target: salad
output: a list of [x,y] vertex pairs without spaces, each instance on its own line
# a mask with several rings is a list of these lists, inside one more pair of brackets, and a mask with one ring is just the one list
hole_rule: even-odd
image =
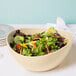
[[13,36],[13,40],[10,44],[11,48],[18,53],[25,56],[40,56],[48,54],[54,52],[63,47],[67,44],[67,40],[62,36],[59,34],[55,28],[52,27],[49,29],[48,30],[46,33],[45,31],[40,33],[37,33],[32,35],[28,35],[23,33],[19,30],[16,30],[16,31]]

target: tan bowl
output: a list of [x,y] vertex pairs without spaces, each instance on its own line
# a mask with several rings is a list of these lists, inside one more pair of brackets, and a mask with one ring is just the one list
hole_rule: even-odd
[[[71,47],[72,46],[73,38],[72,34],[68,32],[64,31],[58,31],[61,35],[65,37],[68,41],[67,45],[60,49],[55,52],[42,56],[34,56],[36,57],[24,56],[19,54],[13,50],[10,46],[11,45],[9,45],[13,38],[12,35],[14,34],[15,30],[11,32],[10,32],[7,37],[7,45],[12,56],[14,56],[15,59],[25,68],[32,71],[46,71],[51,69],[54,68],[60,64],[67,55],[68,54]],[[35,28],[21,28],[21,30],[20,28],[21,32],[28,34],[32,34],[37,33],[44,31],[47,31],[47,29]]]

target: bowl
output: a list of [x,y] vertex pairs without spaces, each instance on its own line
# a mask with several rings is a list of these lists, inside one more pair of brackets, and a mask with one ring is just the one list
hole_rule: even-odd
[[[18,62],[25,68],[32,71],[47,71],[52,69],[61,64],[61,63],[68,54],[71,48],[73,40],[73,35],[69,32],[64,31],[60,30],[60,32],[58,29],[58,33],[65,37],[68,41],[66,46],[63,47],[55,52],[47,54],[48,55],[39,56],[35,56],[33,57],[29,56],[25,56],[21,55],[16,52],[10,47],[10,43],[13,39],[13,34],[14,34],[16,30],[12,31],[11,31],[8,35],[6,39],[7,41],[6,40],[7,44],[7,45],[11,54],[17,61]],[[22,29],[18,29],[22,32],[28,34],[32,34],[41,32],[46,31],[49,29],[35,28],[20,28]]]

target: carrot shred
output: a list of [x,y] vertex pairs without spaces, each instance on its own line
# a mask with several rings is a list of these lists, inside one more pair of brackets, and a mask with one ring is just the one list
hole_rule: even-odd
[[47,45],[44,46],[46,47],[48,54],[50,52],[47,46]]
[[20,49],[20,54],[22,54],[22,49]]
[[46,43],[48,42],[46,41],[45,41]]

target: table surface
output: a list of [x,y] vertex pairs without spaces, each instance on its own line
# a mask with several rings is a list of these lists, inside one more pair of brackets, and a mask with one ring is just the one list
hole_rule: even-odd
[[[8,46],[0,47],[0,76],[73,76],[71,75],[76,76],[76,38],[75,36],[72,48],[70,52],[66,58],[62,63],[61,65],[52,70],[45,72],[32,72],[23,68],[19,63],[18,64],[14,58],[13,58],[9,52],[9,51],[7,47]],[[16,28],[25,27],[29,27],[27,28],[32,27],[30,28],[35,27],[41,27],[45,25],[36,24],[35,26],[35,24],[33,25],[29,24],[31,25],[24,24],[26,25],[22,24],[23,25],[16,24],[11,25]],[[76,25],[69,25],[69,27],[73,30],[74,29],[75,30],[76,29]]]

